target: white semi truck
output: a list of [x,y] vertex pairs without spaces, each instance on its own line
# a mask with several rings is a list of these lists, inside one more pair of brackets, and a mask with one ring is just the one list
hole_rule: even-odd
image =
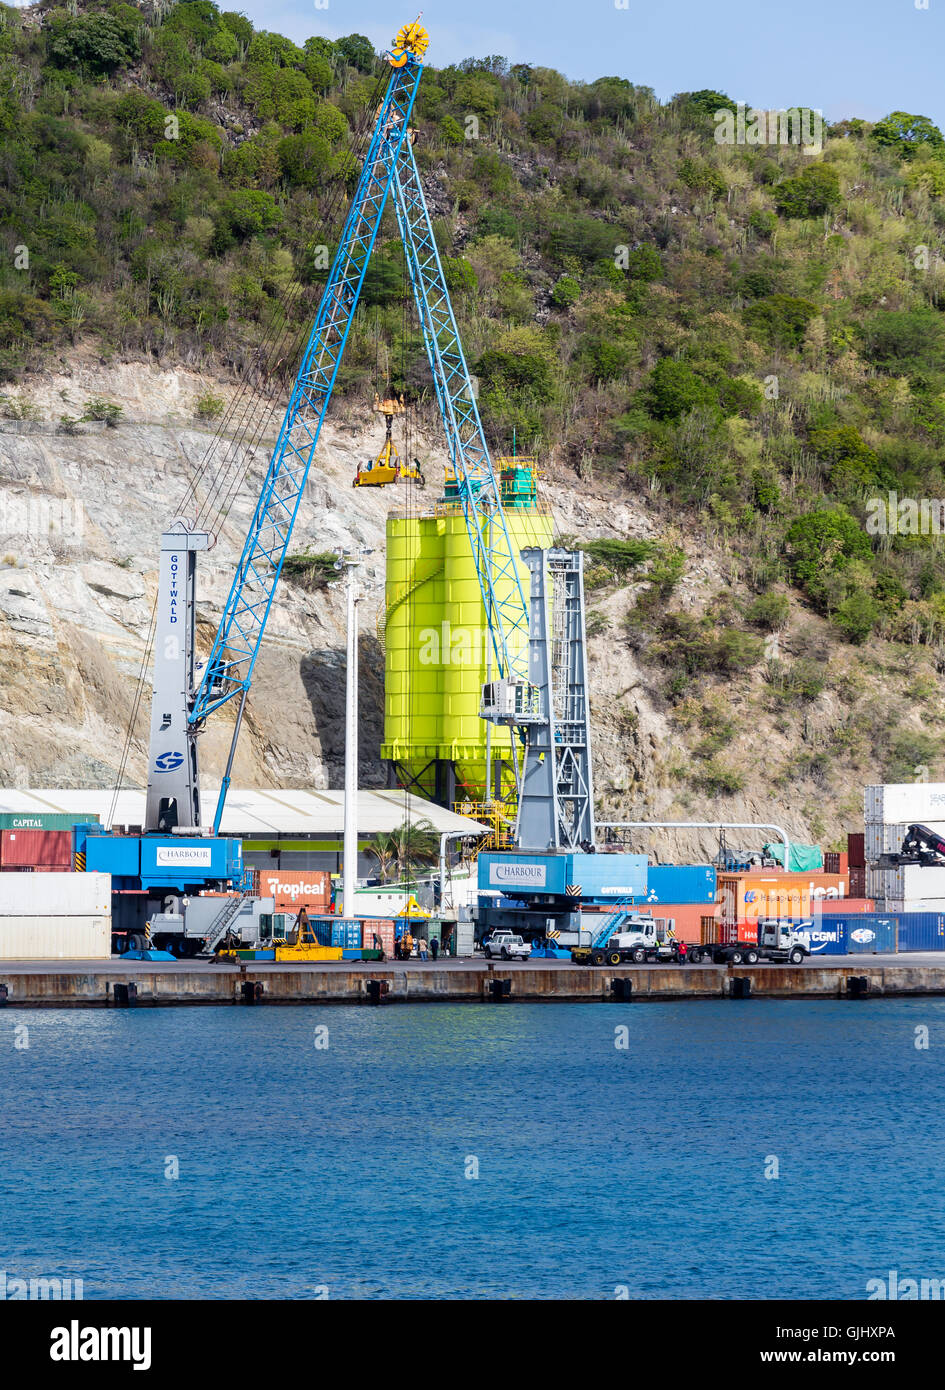
[[717,964],[755,964],[759,962],[801,964],[811,954],[810,933],[814,928],[813,921],[793,922],[789,920],[768,918],[758,921],[757,944],[740,942],[730,943],[711,942],[690,946],[686,958],[691,964],[700,964],[707,960]]

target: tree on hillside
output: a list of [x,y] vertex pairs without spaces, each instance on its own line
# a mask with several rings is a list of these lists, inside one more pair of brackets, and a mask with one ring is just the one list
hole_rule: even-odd
[[896,110],[874,125],[870,137],[874,143],[893,150],[903,158],[911,159],[922,153],[938,153],[945,150],[945,139],[940,131],[928,117]]

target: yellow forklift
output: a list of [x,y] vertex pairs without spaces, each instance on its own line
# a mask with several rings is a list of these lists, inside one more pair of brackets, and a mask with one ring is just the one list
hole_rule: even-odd
[[402,480],[415,479],[421,487],[425,486],[425,479],[417,459],[408,462],[401,459],[392,437],[392,428],[395,417],[406,414],[406,408],[402,394],[399,398],[389,397],[381,400],[375,392],[373,410],[384,415],[386,430],[384,442],[378,455],[373,461],[368,461],[364,469],[359,468],[353,481],[353,486],[382,486]]

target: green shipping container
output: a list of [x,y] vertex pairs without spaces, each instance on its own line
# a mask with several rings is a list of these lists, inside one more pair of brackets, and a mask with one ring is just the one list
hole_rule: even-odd
[[73,829],[76,824],[90,823],[98,823],[99,819],[98,815],[83,813],[68,814],[37,812],[9,812],[0,814],[0,829],[65,831]]

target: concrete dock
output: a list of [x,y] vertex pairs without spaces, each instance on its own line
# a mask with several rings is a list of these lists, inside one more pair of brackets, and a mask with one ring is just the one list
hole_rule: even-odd
[[0,961],[0,1003],[8,1007],[121,1007],[128,985],[136,1006],[244,1004],[250,984],[257,1004],[363,1004],[371,1002],[370,981],[387,983],[383,1004],[403,1002],[484,1002],[493,1000],[494,981],[508,981],[507,1002],[589,1002],[614,1000],[612,980],[631,980],[633,1000],[647,1001],[730,997],[735,979],[749,979],[751,997],[846,997],[850,978],[867,979],[869,995],[945,995],[945,954],[830,957],[798,966],[701,966],[647,965],[612,968],[581,967],[562,961],[488,963],[481,958],[375,963],[346,962],[280,963],[93,961]]

